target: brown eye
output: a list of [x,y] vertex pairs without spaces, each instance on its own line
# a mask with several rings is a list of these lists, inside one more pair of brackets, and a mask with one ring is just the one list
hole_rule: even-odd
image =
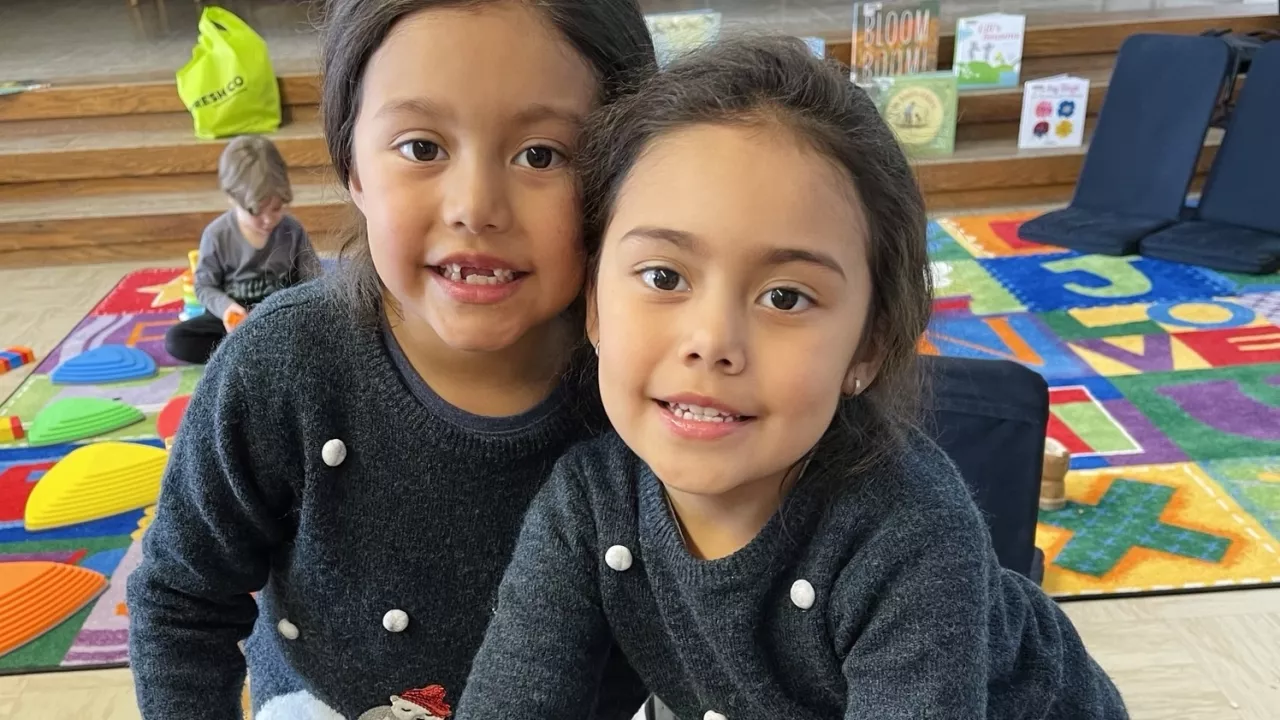
[[765,292],[761,299],[767,306],[780,311],[789,312],[806,309],[812,304],[812,300],[801,292],[788,288],[775,288]]
[[680,274],[670,269],[661,267],[645,269],[642,273],[642,278],[646,285],[660,291],[670,292],[688,288]]
[[558,167],[564,163],[565,159],[561,152],[546,146],[532,146],[521,151],[516,160],[517,164],[537,170],[543,170]]
[[419,162],[428,162],[436,160],[443,154],[439,145],[433,142],[425,140],[412,140],[401,144],[397,148],[402,155],[409,159]]
[[774,307],[781,310],[788,310],[792,309],[799,303],[800,299],[799,294],[793,291],[782,289],[775,289],[770,292],[770,300]]

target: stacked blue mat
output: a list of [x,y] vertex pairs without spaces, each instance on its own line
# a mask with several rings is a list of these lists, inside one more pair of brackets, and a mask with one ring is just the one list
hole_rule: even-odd
[[1018,232],[1022,238],[1090,253],[1126,256],[1134,253],[1231,272],[1262,274],[1280,271],[1280,42],[1265,43],[1255,53],[1196,208],[1187,207],[1186,199],[1209,126],[1236,58],[1228,44],[1218,37],[1138,34],[1123,42],[1071,205],[1025,222]]

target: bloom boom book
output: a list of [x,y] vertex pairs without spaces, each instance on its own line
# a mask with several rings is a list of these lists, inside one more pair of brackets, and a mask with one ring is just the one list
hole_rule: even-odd
[[870,78],[932,72],[937,69],[940,19],[940,0],[925,0],[911,3],[877,2],[854,2],[854,17],[850,68],[854,82],[862,82]]

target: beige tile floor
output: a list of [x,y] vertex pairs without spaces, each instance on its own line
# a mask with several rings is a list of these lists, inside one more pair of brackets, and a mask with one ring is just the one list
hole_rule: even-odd
[[[1111,673],[1129,702],[1134,720],[1275,720],[1280,717],[1280,588],[1173,597],[1078,602],[1063,604],[1097,659]],[[0,344],[29,344],[43,357],[124,273],[142,265],[136,262],[100,265],[0,271]],[[59,720],[63,718],[117,720],[139,718],[127,669],[0,677],[0,718],[15,720]],[[26,374],[23,370],[0,376],[0,397],[7,396]],[[182,266],[184,259],[176,257],[170,262],[145,264]]]

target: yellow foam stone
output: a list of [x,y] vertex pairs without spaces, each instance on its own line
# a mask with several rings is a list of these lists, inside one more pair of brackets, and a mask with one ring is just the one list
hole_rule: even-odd
[[161,480],[168,454],[165,450],[141,444],[117,442],[101,442],[76,449],[53,466],[37,483],[30,494],[25,507],[24,519],[26,531],[39,531],[69,526],[101,519],[154,504],[158,498]]

